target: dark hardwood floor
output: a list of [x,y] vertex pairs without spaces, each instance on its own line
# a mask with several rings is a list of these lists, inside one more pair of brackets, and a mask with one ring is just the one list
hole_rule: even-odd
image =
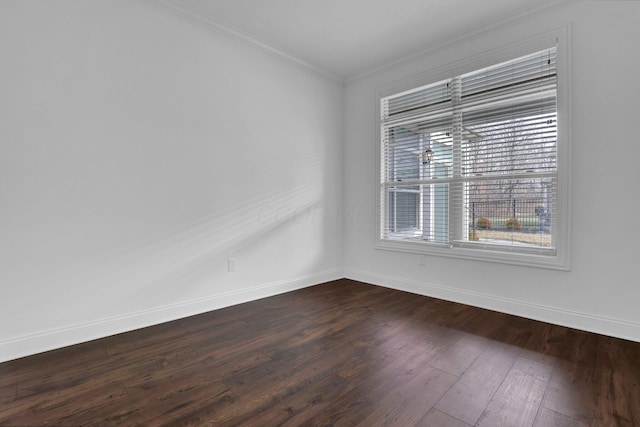
[[81,425],[112,426],[144,425],[251,426],[301,425],[336,426],[534,426],[538,427],[593,426],[640,426],[640,344],[351,281],[341,280],[169,323],[0,364],[0,426]]

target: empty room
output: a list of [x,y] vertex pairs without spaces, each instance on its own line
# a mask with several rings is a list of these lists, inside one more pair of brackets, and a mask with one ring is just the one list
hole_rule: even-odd
[[0,426],[282,426],[585,427],[640,426],[640,262],[635,242],[640,236],[638,100],[640,96],[640,1],[607,0],[0,0]]

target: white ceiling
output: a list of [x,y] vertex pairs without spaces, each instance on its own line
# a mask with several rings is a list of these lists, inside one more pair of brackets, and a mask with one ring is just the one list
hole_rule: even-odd
[[363,74],[394,61],[434,47],[528,15],[567,4],[576,0],[287,0],[164,0],[196,14],[205,21],[233,32],[343,80]]

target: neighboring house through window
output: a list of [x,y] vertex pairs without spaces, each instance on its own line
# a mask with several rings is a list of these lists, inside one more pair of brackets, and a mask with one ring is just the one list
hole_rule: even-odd
[[568,158],[567,138],[558,138],[558,58],[556,45],[517,58],[434,82],[380,96],[380,224],[379,247],[383,248],[560,268],[566,268],[566,202],[559,197],[566,197]]

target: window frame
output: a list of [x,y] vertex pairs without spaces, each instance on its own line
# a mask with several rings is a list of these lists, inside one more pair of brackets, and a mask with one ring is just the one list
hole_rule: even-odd
[[[568,27],[557,30],[479,54],[468,59],[439,67],[425,73],[380,87],[376,92],[376,148],[375,175],[376,225],[375,247],[378,249],[490,262],[563,270],[569,270],[570,214],[571,138],[570,77],[570,48]],[[383,146],[380,123],[381,111],[381,100],[386,97],[468,73],[552,47],[556,45],[557,53],[557,214],[555,226],[555,253],[550,255],[547,250],[532,248],[526,251],[512,250],[507,247],[496,248],[492,245],[475,242],[468,245],[458,244],[393,240],[383,238],[384,226],[384,192],[380,184],[383,169],[382,158]]]

